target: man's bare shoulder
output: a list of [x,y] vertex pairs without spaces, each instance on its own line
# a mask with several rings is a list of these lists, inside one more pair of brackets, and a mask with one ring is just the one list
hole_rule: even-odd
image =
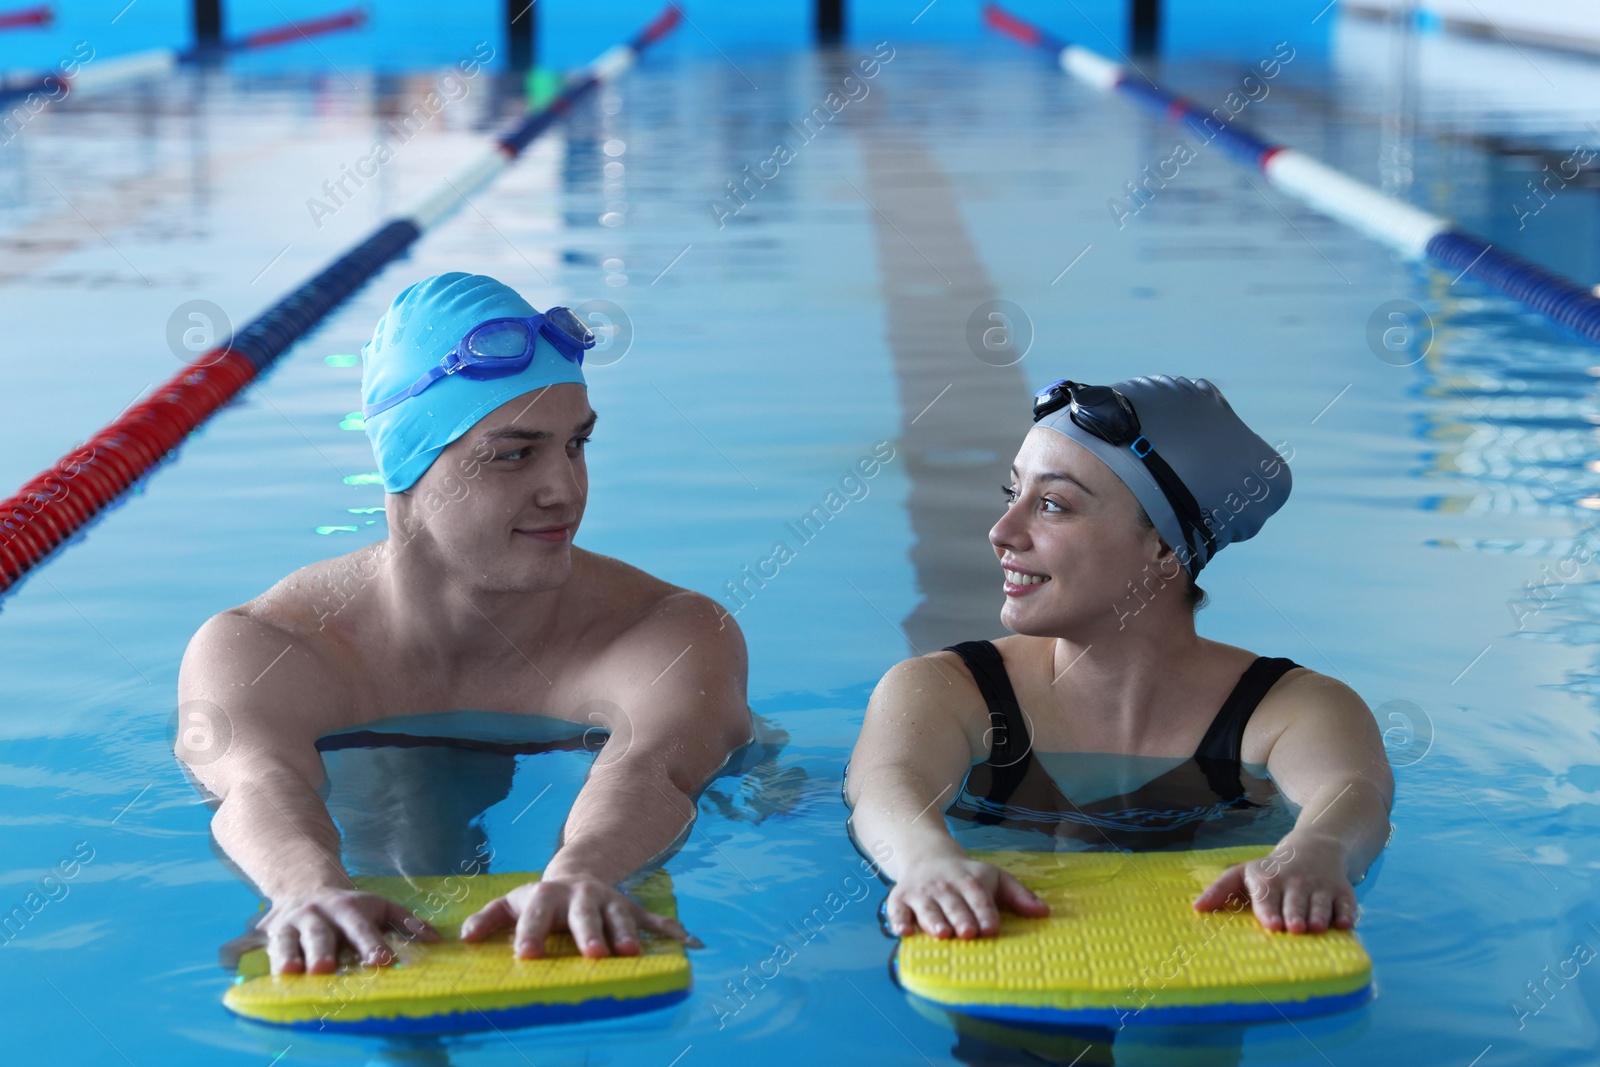
[[736,655],[739,664],[743,665],[745,649],[742,634],[730,613],[704,594],[669,583],[620,560],[585,551],[582,567],[589,587],[583,591],[601,617],[596,621],[619,647],[634,651],[673,647],[674,654],[688,643],[698,643],[704,650]]
[[590,627],[611,637],[620,637],[625,634],[637,637],[652,630],[652,620],[667,622],[669,628],[702,616],[715,622],[728,614],[707,597],[659,578],[637,567],[614,558],[574,547],[574,591],[588,610]]
[[218,613],[201,626],[192,639],[184,659],[187,674],[227,675],[234,684],[239,684],[233,675],[249,672],[254,661],[266,653],[274,665],[293,652],[293,674],[323,684],[339,679],[345,633],[360,613],[347,610],[374,580],[381,543],[338,557],[316,562],[296,570],[251,600]]
[[275,627],[308,641],[317,642],[332,638],[347,630],[360,613],[357,609],[376,586],[386,547],[386,542],[379,542],[339,556],[311,563],[292,572],[259,595],[230,612]]

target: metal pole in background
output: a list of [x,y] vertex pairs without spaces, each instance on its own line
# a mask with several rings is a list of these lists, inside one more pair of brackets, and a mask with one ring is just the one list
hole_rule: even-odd
[[507,54],[509,68],[516,72],[525,72],[535,68],[537,54],[537,0],[505,0]]
[[1131,50],[1134,54],[1145,55],[1155,55],[1159,50],[1161,7],[1160,0],[1131,0],[1130,8],[1131,26]]
[[193,29],[196,49],[200,50],[219,45],[223,34],[223,17],[221,0],[193,0]]
[[816,0],[815,11],[815,35],[817,44],[832,45],[842,42],[844,31],[844,0]]

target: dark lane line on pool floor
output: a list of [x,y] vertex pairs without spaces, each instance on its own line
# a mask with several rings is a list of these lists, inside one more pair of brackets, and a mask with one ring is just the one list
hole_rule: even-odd
[[887,330],[901,407],[900,445],[910,481],[908,504],[914,541],[910,555],[923,599],[904,621],[903,631],[914,653],[927,653],[980,634],[1000,636],[1000,569],[986,536],[1000,513],[1000,486],[1009,479],[1009,467],[1028,424],[1030,389],[1009,342],[980,359],[968,337],[976,315],[980,333],[1003,329],[1013,343],[1012,323],[989,319],[983,309],[998,297],[967,231],[951,182],[923,141],[891,120],[881,89],[862,103],[857,122],[851,124],[866,165],[865,184],[857,189],[872,220],[880,269]]

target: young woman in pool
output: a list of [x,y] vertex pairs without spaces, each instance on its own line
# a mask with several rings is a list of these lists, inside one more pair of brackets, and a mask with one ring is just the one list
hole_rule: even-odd
[[[852,832],[895,883],[886,905],[892,931],[969,938],[998,932],[1000,906],[1030,917],[1047,914],[1047,906],[1007,871],[969,859],[942,817],[945,810],[970,822],[1036,826],[1105,847],[1172,846],[1214,815],[1252,804],[1244,780],[1282,791],[1301,811],[1270,856],[1228,869],[1193,902],[1200,911],[1247,899],[1262,927],[1296,933],[1354,926],[1357,910],[1353,886],[1387,842],[1394,784],[1376,722],[1365,703],[1348,686],[1286,660],[1198,637],[1192,616],[1203,596],[1194,579],[1223,546],[1252,537],[1288,496],[1291,480],[1285,459],[1246,426],[1211,382],[1154,375],[1100,387],[1060,380],[1035,398],[1033,426],[1015,459],[1004,512],[989,534],[1004,576],[1001,621],[1014,636],[960,644],[899,663],[876,686],[846,778]],[[1166,758],[1172,770],[1099,806],[1124,815],[1132,808],[1167,822],[1120,831],[1089,804],[1076,805],[1041,766],[1043,753],[1097,753]],[[1271,784],[1242,769],[1265,765]],[[1196,786],[1211,804],[1194,806]]]

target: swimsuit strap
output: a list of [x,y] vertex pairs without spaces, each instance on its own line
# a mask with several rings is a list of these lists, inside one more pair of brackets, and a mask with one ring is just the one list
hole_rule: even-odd
[[1241,761],[1242,736],[1251,715],[1268,690],[1289,670],[1301,666],[1289,658],[1258,656],[1244,672],[1216,715],[1195,754],[1197,760],[1219,760],[1237,763]]
[[1005,804],[1021,783],[1032,761],[1032,740],[1001,656],[991,641],[982,640],[963,642],[943,649],[956,653],[965,663],[987,704],[991,725],[989,732],[990,752],[986,763],[990,769],[991,786],[985,799],[996,804]]

